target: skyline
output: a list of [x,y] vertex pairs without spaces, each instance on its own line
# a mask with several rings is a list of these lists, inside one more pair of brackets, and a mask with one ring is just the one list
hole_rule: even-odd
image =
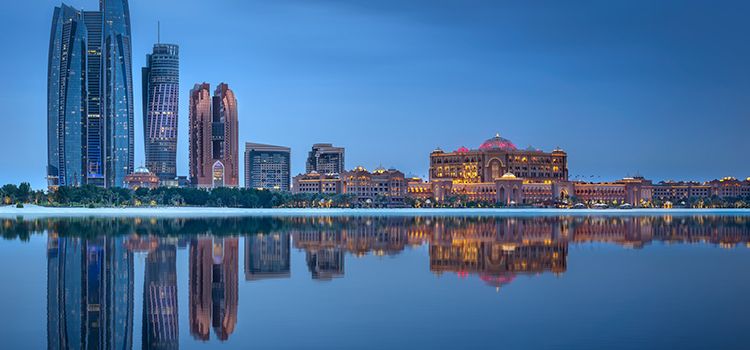
[[[658,16],[671,9],[668,4],[655,4],[635,21],[613,15],[620,10],[626,17],[641,6],[620,4],[602,12],[601,5],[580,6],[579,26],[569,26],[568,12],[534,8],[519,5],[501,9],[477,0],[478,8],[456,7],[457,2],[445,1],[421,13],[411,6],[386,2],[368,7],[353,0],[345,6],[336,1],[282,1],[272,4],[251,3],[234,7],[232,14],[218,6],[213,13],[205,13],[207,23],[228,25],[219,43],[237,45],[220,57],[226,64],[215,65],[200,51],[203,35],[186,25],[204,13],[192,3],[169,1],[157,4],[134,0],[130,2],[133,37],[133,81],[139,81],[143,59],[156,41],[156,19],[162,20],[162,41],[181,45],[180,110],[187,111],[187,95],[192,85],[203,81],[228,83],[238,96],[240,127],[239,143],[256,142],[292,147],[292,174],[303,173],[307,150],[315,143],[333,143],[347,148],[348,167],[396,167],[408,174],[426,175],[431,149],[475,148],[496,131],[523,147],[530,145],[548,150],[560,145],[570,156],[571,179],[578,175],[600,175],[592,180],[614,179],[638,173],[656,180],[706,180],[726,176],[747,177],[750,167],[741,161],[742,150],[750,149],[750,140],[742,139],[750,121],[742,99],[750,90],[747,63],[750,50],[726,34],[734,28],[739,36],[748,25],[740,22],[743,4],[727,2],[703,8],[696,2],[684,3],[668,17]],[[0,180],[6,182],[30,181],[35,188],[44,187],[43,150],[45,115],[46,56],[51,10],[61,3],[52,1],[41,4],[18,4],[1,26],[19,25],[30,37],[1,39],[6,47],[18,47],[17,52],[31,52],[33,57],[13,54],[4,58],[3,73],[9,78],[2,95],[10,116],[19,115],[22,105],[28,117],[2,119],[0,127],[13,131],[0,141],[5,151],[0,159],[6,166]],[[142,114],[135,108],[135,166],[144,164]],[[177,175],[187,175],[187,127],[179,130]],[[487,16],[500,13],[509,21],[494,27]],[[78,9],[93,9],[96,1],[70,1]],[[522,25],[524,17],[535,24],[547,18],[544,28]],[[278,32],[274,26],[294,19],[295,25]],[[640,118],[614,125],[621,118],[638,113]],[[451,34],[441,40],[423,41],[438,33]],[[586,17],[598,11],[614,21]],[[17,22],[16,10],[28,15],[28,21]],[[244,16],[259,20],[245,25],[237,23]],[[363,125],[367,139],[361,131],[351,131],[351,125]],[[685,20],[695,27],[673,29]],[[657,118],[650,129],[643,126],[648,118]],[[341,26],[354,26],[351,33],[341,33]],[[187,125],[187,113],[182,112],[179,124]],[[139,93],[134,90],[134,105],[141,103]],[[41,130],[26,135],[18,130]],[[621,61],[603,62],[616,56]],[[461,123],[468,116],[474,123]],[[621,30],[622,37],[610,36]],[[580,135],[593,129],[593,135]]]

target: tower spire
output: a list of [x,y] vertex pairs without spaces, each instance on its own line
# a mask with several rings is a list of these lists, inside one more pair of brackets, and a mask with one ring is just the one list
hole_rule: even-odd
[[160,21],[157,21],[157,43],[160,44]]

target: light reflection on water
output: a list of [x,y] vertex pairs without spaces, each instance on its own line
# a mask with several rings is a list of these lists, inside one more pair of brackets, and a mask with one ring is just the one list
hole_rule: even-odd
[[[749,265],[750,216],[639,216],[611,217],[465,217],[346,217],[182,219],[78,218],[1,221],[2,245],[42,235],[47,242],[46,315],[39,316],[40,325],[46,322],[47,348],[161,349],[226,347],[283,348],[464,348],[468,345],[494,347],[492,331],[505,327],[505,344],[511,348],[655,348],[667,346],[743,348],[741,342],[722,337],[725,332],[750,326],[748,319],[735,317],[735,312],[748,305],[749,282],[741,273],[724,280],[712,274],[717,264],[726,273],[745,271]],[[691,334],[679,318],[686,308],[699,312],[700,295],[729,295],[729,299],[715,301],[711,313],[694,316],[706,322],[702,335]],[[714,281],[686,294],[683,268],[694,265],[695,281]],[[592,335],[594,318],[608,321],[613,326]],[[657,291],[648,298],[629,299],[648,290]],[[653,310],[657,320],[637,320]],[[559,298],[557,305],[545,308],[540,305]],[[642,312],[628,312],[660,300]],[[658,333],[644,324],[661,323]],[[399,325],[414,331],[387,331]],[[564,331],[573,325],[579,325],[579,333]],[[244,312],[243,303],[253,305],[255,310]],[[552,338],[534,337],[542,330]],[[626,280],[637,282],[628,286],[617,283]],[[568,264],[580,254],[580,264]],[[598,309],[586,310],[586,304],[598,305]],[[601,266],[612,270],[601,275]],[[722,266],[731,258],[732,266]]]

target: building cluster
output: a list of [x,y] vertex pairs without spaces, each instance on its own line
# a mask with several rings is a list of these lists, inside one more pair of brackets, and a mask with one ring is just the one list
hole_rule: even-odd
[[[239,187],[239,129],[237,98],[227,84],[221,82],[212,93],[209,83],[196,84],[189,95],[189,176],[178,176],[176,162],[179,112],[179,49],[178,45],[156,42],[142,69],[142,105],[145,166],[134,168],[134,116],[130,14],[127,0],[101,0],[99,11],[81,11],[64,4],[55,8],[50,39],[48,66],[48,150],[47,175],[49,187],[91,185],[106,187],[153,188],[161,186],[190,186],[198,188]],[[401,207],[411,199],[423,205],[462,201],[508,205],[554,205],[576,199],[582,202],[640,206],[654,202],[713,197],[750,197],[750,179],[744,181],[728,178],[705,183],[679,182],[654,183],[639,176],[612,182],[589,183],[569,180],[568,154],[560,149],[547,152],[531,147],[520,149],[511,141],[497,135],[474,149],[462,147],[452,152],[437,149],[430,154],[429,179],[407,178],[399,170],[379,168],[371,172],[362,167],[346,170],[344,148],[325,143],[314,144],[308,154],[304,174],[291,178],[291,151],[288,147],[251,143],[244,145],[245,188],[313,194],[339,194],[353,196],[358,206]]]

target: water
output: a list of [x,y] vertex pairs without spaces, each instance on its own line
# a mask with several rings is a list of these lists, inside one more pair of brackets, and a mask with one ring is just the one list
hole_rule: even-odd
[[750,215],[664,216],[657,216],[426,217],[323,217],[163,219],[117,218],[2,219],[0,249],[0,331],[4,348],[205,349],[650,349],[748,349],[744,335],[750,324],[750,279],[747,271],[750,266]]

